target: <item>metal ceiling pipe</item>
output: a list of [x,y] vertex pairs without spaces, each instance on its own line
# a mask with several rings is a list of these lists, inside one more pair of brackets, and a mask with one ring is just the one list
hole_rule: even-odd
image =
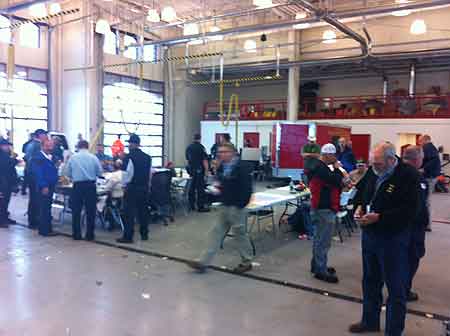
[[412,63],[410,67],[409,76],[409,96],[412,97],[415,95],[416,89],[416,68],[414,63]]
[[335,17],[327,12],[317,8],[308,1],[304,0],[296,0],[296,3],[307,11],[336,28],[336,29],[350,37],[360,44],[361,49],[363,55],[369,55],[369,47],[367,42],[365,38],[346,25],[341,22]]
[[[265,24],[237,27],[213,33],[209,32],[208,33],[185,36],[155,41],[149,41],[144,44],[149,45],[173,45],[183,43],[202,38],[206,38],[214,36],[225,36],[236,35],[249,32],[260,32],[291,27],[296,24],[309,23],[316,23],[320,21],[318,18],[306,18],[308,19],[291,20],[280,22],[276,22]],[[339,12],[335,13],[333,17],[337,19],[346,19],[358,17],[375,15],[386,14],[401,10],[415,10],[450,5],[450,0],[434,0],[426,3],[410,3],[386,7],[380,7],[365,9],[359,9],[351,11]]]

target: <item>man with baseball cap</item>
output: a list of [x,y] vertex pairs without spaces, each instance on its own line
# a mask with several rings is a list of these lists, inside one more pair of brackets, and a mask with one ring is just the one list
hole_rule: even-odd
[[305,173],[308,179],[311,192],[311,213],[313,225],[315,228],[311,266],[311,272],[316,279],[331,283],[338,283],[335,269],[327,266],[327,257],[330,247],[336,219],[336,213],[339,209],[339,203],[343,177],[341,170],[339,169],[340,165],[336,158],[336,149],[334,145],[329,143],[322,147],[320,153],[320,158],[313,156],[308,158],[307,165],[305,162]]
[[151,166],[151,157],[145,153],[140,148],[141,138],[135,134],[130,134],[129,142],[129,152],[123,162],[123,167],[125,171],[123,182],[126,186],[124,197],[124,229],[123,236],[117,240],[117,242],[127,244],[133,243],[135,219],[139,220],[141,239],[144,241],[148,240],[148,207],[147,209]]

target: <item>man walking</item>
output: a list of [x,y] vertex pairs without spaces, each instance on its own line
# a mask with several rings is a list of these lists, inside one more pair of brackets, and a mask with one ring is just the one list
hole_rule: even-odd
[[53,140],[45,139],[42,143],[42,151],[33,159],[32,172],[35,179],[37,193],[39,220],[38,231],[41,236],[48,237],[58,235],[52,231],[52,225],[51,208],[55,187],[58,181],[58,172],[54,162],[53,162],[51,154],[54,148]]
[[26,150],[25,159],[26,163],[25,172],[25,177],[29,184],[29,190],[30,190],[28,206],[28,227],[31,229],[37,229],[39,225],[39,196],[38,192],[35,178],[33,175],[33,161],[36,157],[40,155],[41,149],[41,144],[44,140],[48,139],[48,132],[42,129],[38,129],[33,133],[34,137],[32,141],[27,145]]
[[[420,175],[420,185],[418,190],[419,200],[419,207],[417,213],[411,232],[411,239],[409,253],[409,260],[410,270],[407,289],[407,301],[416,301],[419,299],[418,294],[412,291],[412,283],[415,275],[419,267],[420,259],[424,257],[425,253],[425,232],[429,219],[427,203],[429,193],[427,181],[421,173]],[[418,146],[408,146],[403,153],[403,161],[416,169],[420,169],[422,167],[424,154],[422,148]]]
[[328,252],[331,246],[331,242],[334,231],[336,219],[336,214],[339,209],[339,203],[343,177],[339,163],[336,159],[336,149],[334,145],[330,143],[325,145],[321,149],[321,155],[320,159],[313,157],[308,158],[307,165],[305,162],[305,170],[309,183],[309,187],[311,191],[311,214],[313,226],[315,228],[311,266],[311,272],[316,279],[331,283],[337,283],[338,279],[334,268],[328,266]]
[[196,204],[198,212],[207,212],[210,210],[205,207],[205,175],[208,171],[208,159],[206,151],[204,147],[201,143],[201,137],[199,133],[194,135],[193,143],[188,146],[186,150],[186,159],[188,162],[188,171],[191,177],[191,182],[189,192],[189,200],[191,209],[194,210]]
[[245,222],[246,216],[244,208],[246,207],[250,200],[252,192],[252,178],[250,174],[250,170],[240,160],[233,145],[229,143],[225,143],[220,145],[217,152],[220,163],[217,172],[218,184],[217,189],[222,205],[219,209],[218,217],[218,221],[209,235],[209,245],[198,261],[189,262],[190,267],[201,272],[205,271],[218,251],[225,236],[232,227],[238,247],[241,258],[241,264],[233,270],[238,273],[243,273],[252,270],[252,246],[246,228]]
[[428,182],[429,194],[427,202],[429,217],[428,225],[427,226],[426,231],[431,231],[431,217],[432,213],[431,202],[431,194],[434,192],[438,176],[440,175],[441,171],[441,163],[440,159],[439,152],[431,141],[431,137],[428,135],[424,135],[419,138],[418,143],[422,147],[424,154],[423,165],[422,167],[424,176]]
[[125,172],[123,181],[126,186],[124,198],[124,229],[123,236],[117,240],[117,242],[127,244],[133,243],[135,221],[136,217],[139,221],[141,238],[144,242],[148,240],[148,223],[149,219],[148,204],[149,185],[151,166],[151,157],[145,153],[139,148],[141,140],[139,136],[135,134],[131,134],[128,141],[129,145],[129,153],[125,158],[123,164]]
[[411,235],[411,226],[416,218],[418,203],[419,175],[415,168],[402,162],[396,155],[395,147],[391,143],[383,142],[374,147],[372,154],[372,166],[357,186],[358,192],[354,200],[356,208],[354,216],[362,231],[363,279],[362,283],[363,295],[363,311],[361,321],[350,326],[348,331],[355,333],[378,332],[380,328],[380,316],[383,299],[382,291],[384,282],[387,287],[389,296],[387,300],[385,336],[402,336],[405,324],[407,289],[410,275],[409,264],[409,250]]
[[73,181],[73,188],[71,197],[72,207],[72,218],[73,240],[82,240],[81,225],[81,211],[85,206],[87,226],[85,237],[86,241],[92,241],[96,238],[94,232],[95,228],[96,206],[97,201],[96,184],[97,177],[101,177],[102,169],[100,162],[97,157],[88,151],[89,143],[83,139],[77,144],[78,151],[69,160],[65,168],[64,174]]

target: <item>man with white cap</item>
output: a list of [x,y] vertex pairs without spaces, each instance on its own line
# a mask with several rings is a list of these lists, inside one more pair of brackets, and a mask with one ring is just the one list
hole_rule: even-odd
[[340,169],[340,165],[336,158],[336,149],[334,145],[329,143],[322,147],[320,159],[315,158],[310,161],[307,167],[305,165],[305,174],[307,175],[311,192],[311,213],[313,225],[315,229],[311,267],[311,272],[316,279],[331,283],[337,283],[338,279],[334,268],[327,266],[328,252],[331,246],[331,242],[336,220],[336,213],[339,209],[339,202],[343,179],[343,175]]

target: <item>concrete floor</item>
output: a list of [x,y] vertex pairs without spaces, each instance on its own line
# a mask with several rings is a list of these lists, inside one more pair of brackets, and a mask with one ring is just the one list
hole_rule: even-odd
[[[15,228],[0,231],[0,271],[7,276],[6,284],[0,283],[1,293],[6,293],[5,302],[14,302],[12,309],[0,312],[0,335],[63,335],[67,327],[70,335],[135,335],[164,333],[172,335],[205,334],[273,335],[277,330],[284,335],[324,335],[329,331],[334,335],[346,335],[347,324],[359,319],[361,306],[357,303],[215,271],[203,276],[193,274],[182,264],[144,255],[139,255],[115,248],[73,241],[63,237],[43,239],[23,228]],[[358,233],[343,243],[335,242],[330,253],[331,264],[336,267],[341,280],[338,285],[329,285],[312,278],[308,271],[311,246],[309,241],[298,241],[294,235],[280,233],[275,240],[270,234],[264,233],[255,237],[257,250],[256,265],[252,275],[289,282],[354,298],[360,298],[361,258]],[[433,232],[427,236],[427,255],[417,276],[415,286],[421,298],[419,302],[409,305],[410,310],[450,316],[450,271],[448,267],[448,243],[450,239],[450,225],[434,223]],[[195,258],[205,246],[205,236],[214,223],[215,216],[213,212],[207,214],[180,215],[167,228],[157,223],[151,226],[150,242],[140,242],[138,236],[133,247],[139,250],[190,259]],[[408,314],[406,335],[438,335],[440,328],[440,322]],[[231,238],[213,262],[220,267],[233,267],[238,261]],[[448,206],[449,195],[433,195],[434,218],[447,221],[450,217]],[[24,223],[25,198],[17,197],[11,210],[14,218]],[[97,229],[97,240],[112,244],[119,233],[108,233]],[[69,224],[54,226],[62,232],[70,232]],[[143,298],[141,293],[150,293],[150,300]],[[43,331],[34,331],[38,325]]]

